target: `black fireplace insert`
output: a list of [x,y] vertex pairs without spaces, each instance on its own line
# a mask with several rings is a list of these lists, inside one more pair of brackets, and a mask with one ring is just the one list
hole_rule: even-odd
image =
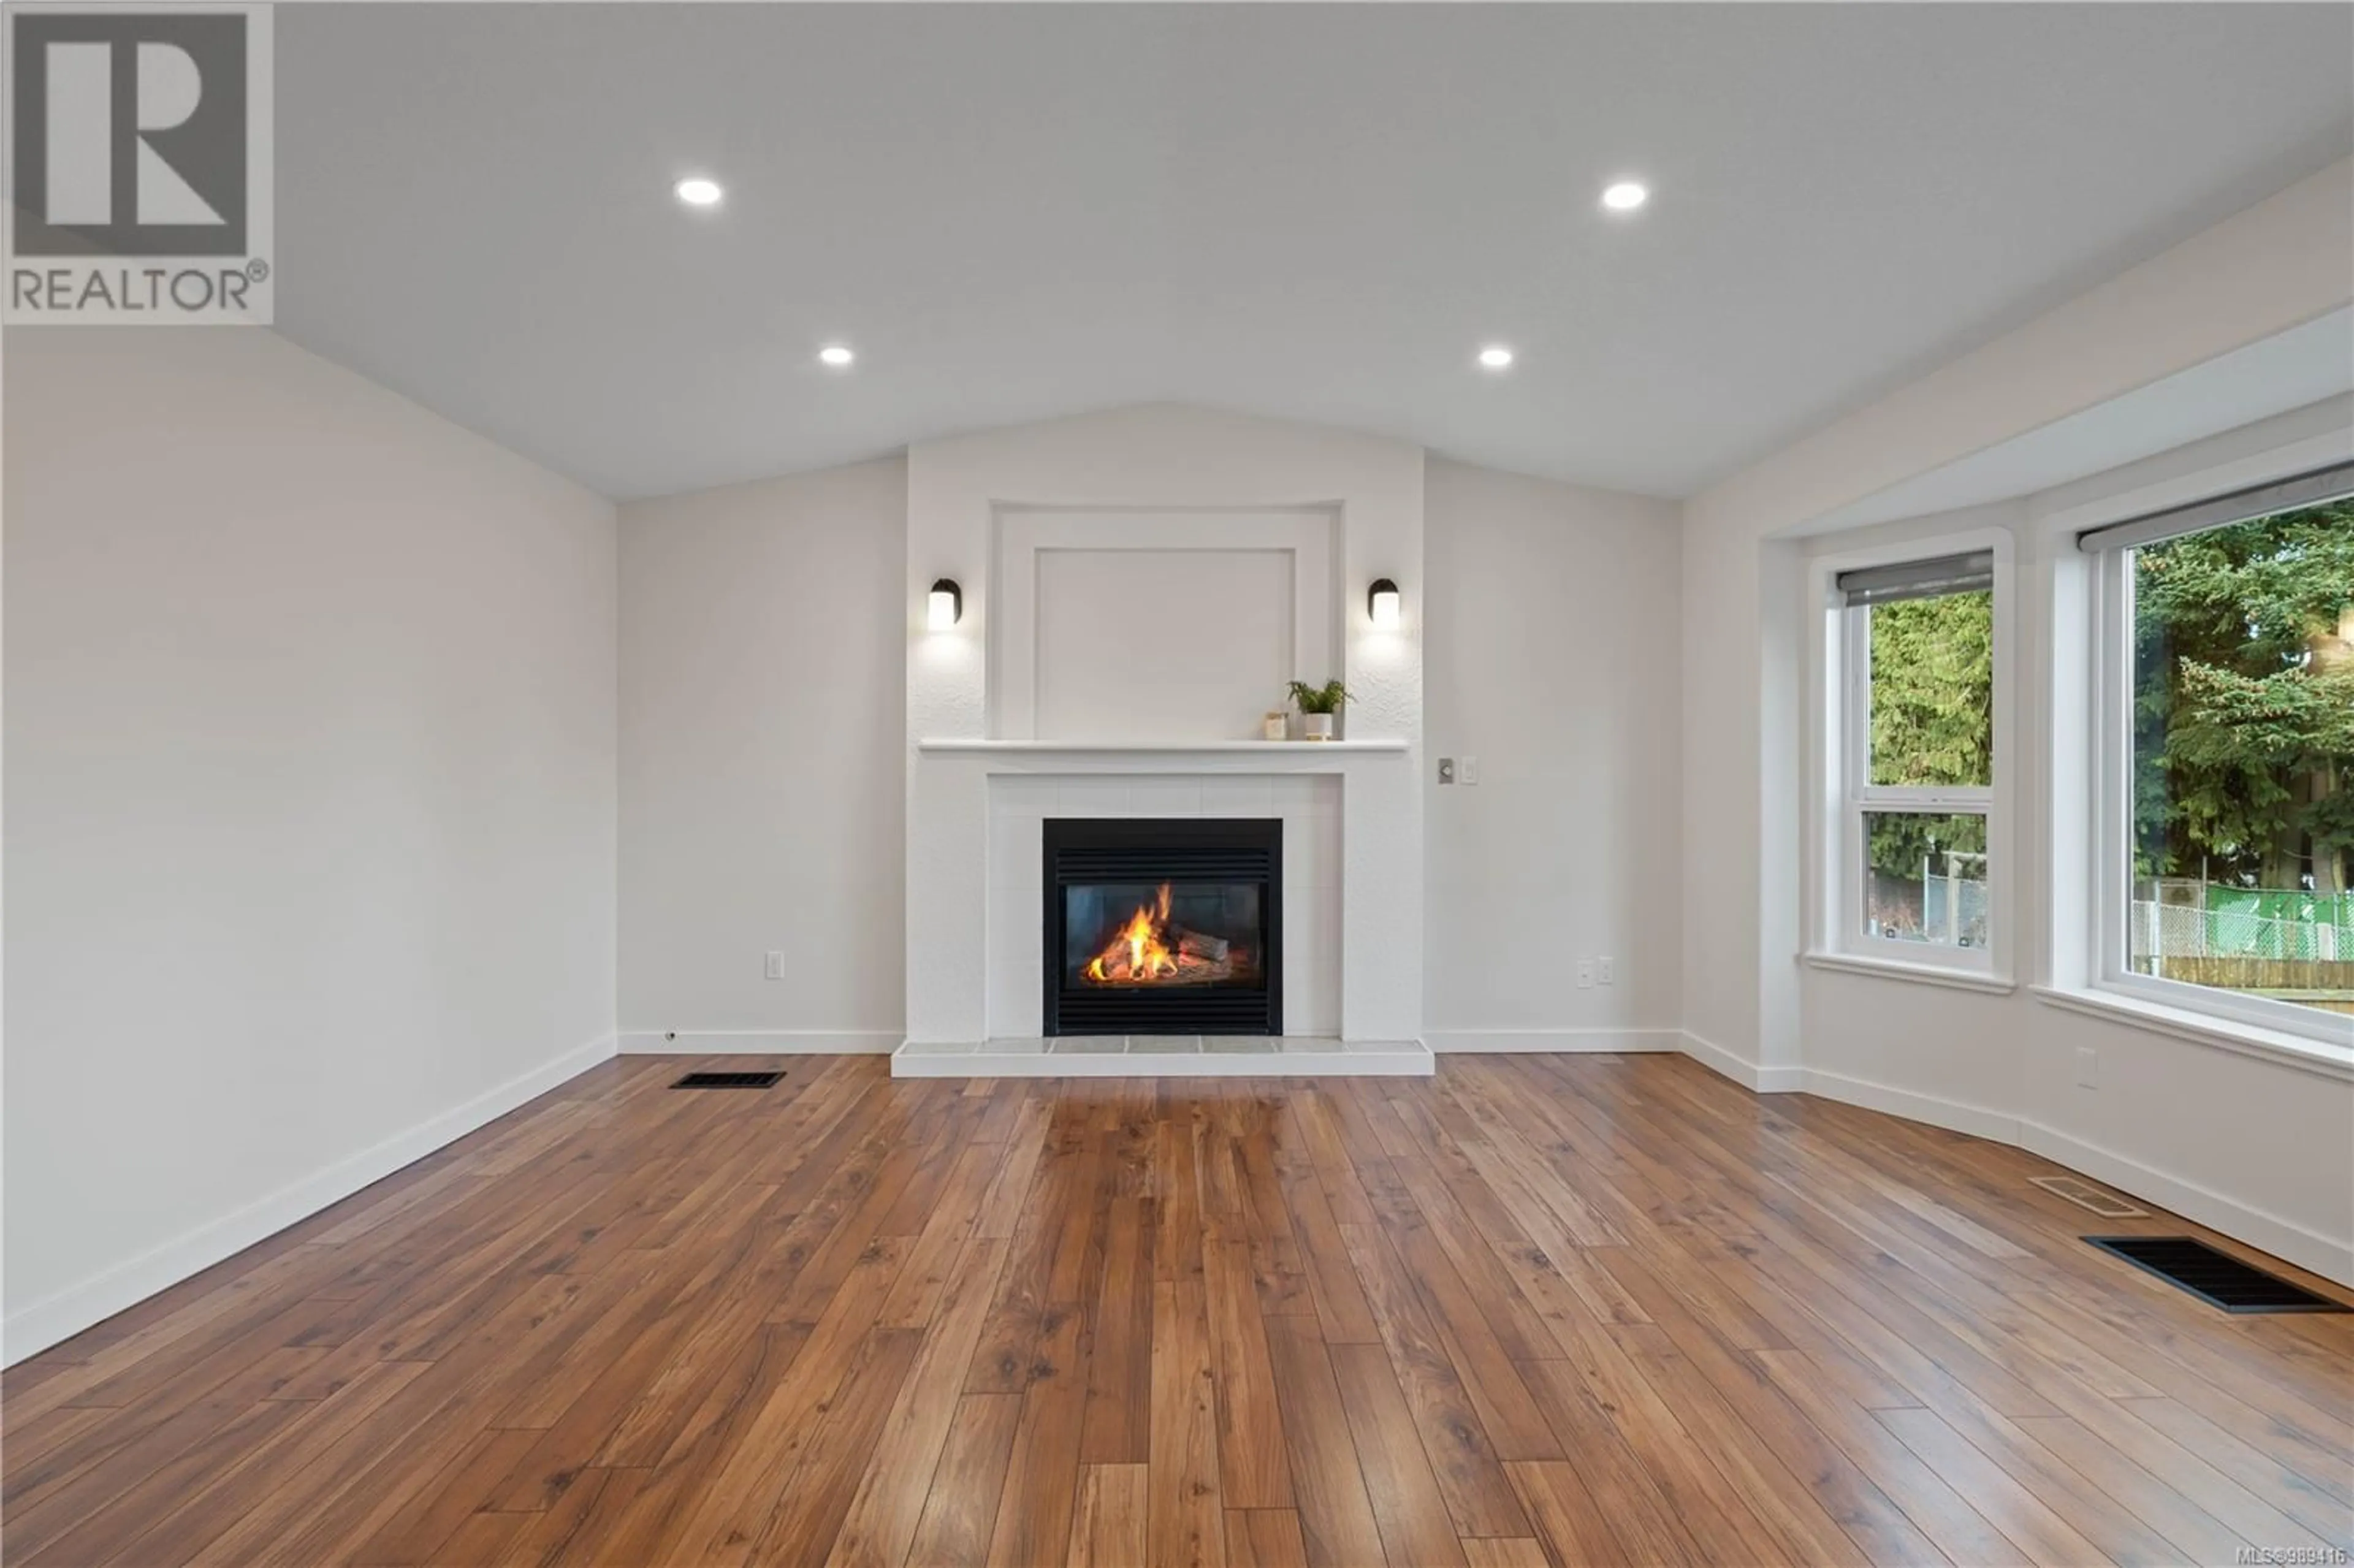
[[1044,1033],[1047,1034],[1280,1034],[1281,848],[1280,819],[1056,819],[1044,822]]

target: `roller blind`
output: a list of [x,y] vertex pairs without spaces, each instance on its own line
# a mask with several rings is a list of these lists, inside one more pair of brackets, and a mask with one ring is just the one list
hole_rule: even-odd
[[1850,607],[1992,589],[1993,554],[1989,549],[1956,555],[1840,572],[1834,581],[1843,602]]
[[2354,463],[2343,463],[2264,485],[2233,492],[2186,505],[2105,525],[2079,534],[2077,541],[2081,550],[2094,552],[2141,546],[2211,528],[2315,504],[2354,494]]

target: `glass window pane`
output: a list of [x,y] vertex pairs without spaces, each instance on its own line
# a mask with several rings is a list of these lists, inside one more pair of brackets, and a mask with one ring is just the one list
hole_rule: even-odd
[[1992,782],[1993,719],[1992,596],[1988,590],[1939,595],[1876,605],[1867,609],[1871,679],[1869,743],[1870,782],[1876,786],[1989,786]]
[[1863,932],[1869,938],[1959,948],[1985,948],[1990,940],[1990,913],[1987,895],[1986,819],[1981,813],[1864,812],[1862,818],[1864,849]]
[[2133,608],[2130,798],[2132,863],[2125,956],[2130,971],[2354,1015],[2354,502],[2340,502],[2243,522],[2129,551],[2126,564]]

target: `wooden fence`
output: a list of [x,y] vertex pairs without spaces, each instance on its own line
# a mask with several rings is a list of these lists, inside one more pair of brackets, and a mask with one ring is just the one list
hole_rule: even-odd
[[2168,957],[2158,960],[2157,971],[2166,978],[2188,983],[2234,991],[2253,991],[2331,1011],[2354,1014],[2354,960],[2293,960],[2228,957]]

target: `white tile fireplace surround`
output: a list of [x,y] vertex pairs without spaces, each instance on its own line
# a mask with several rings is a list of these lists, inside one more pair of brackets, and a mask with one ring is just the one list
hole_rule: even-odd
[[[908,481],[907,1034],[893,1064],[900,1075],[1054,1075],[1428,1073],[1432,1060],[1422,1041],[1422,659],[1415,607],[1422,564],[1422,452],[1402,443],[1180,408],[1152,406],[911,448]],[[1043,1037],[1042,823],[1053,819],[1278,819],[1283,831],[1282,1037]],[[1336,677],[1351,689],[1341,742],[1253,739],[1289,680]],[[1399,583],[1408,609],[1396,630],[1372,627],[1365,587],[1377,577]],[[938,577],[960,583],[964,615],[952,629],[928,628],[925,596]]]
[[1044,896],[1041,843],[1044,823],[1050,819],[1267,819],[1281,822],[1283,965],[1275,980],[1288,1033],[1303,1037],[1340,1033],[1341,823],[1340,778],[1330,774],[1136,775],[1084,772],[1031,775],[997,772],[989,775],[987,1033],[992,1039],[1040,1036],[1045,959],[1041,944]]
[[[1419,906],[1400,893],[1388,847],[1411,840],[1405,822],[1418,795],[1405,742],[1075,745],[980,740],[920,743],[927,822],[939,824],[938,838],[923,853],[932,895],[981,904],[979,960],[918,976],[910,955],[910,1020],[920,991],[946,1020],[969,1020],[979,998],[979,1023],[951,1022],[928,1037],[914,1029],[894,1060],[900,1075],[1085,1075],[1172,1072],[1193,1075],[1430,1072],[1432,1058],[1418,1038]],[[1042,824],[1051,818],[1274,818],[1283,824],[1282,1040],[1139,1036],[1116,1050],[1099,1038],[1042,1039]],[[1402,950],[1416,955],[1412,971],[1384,959]]]

